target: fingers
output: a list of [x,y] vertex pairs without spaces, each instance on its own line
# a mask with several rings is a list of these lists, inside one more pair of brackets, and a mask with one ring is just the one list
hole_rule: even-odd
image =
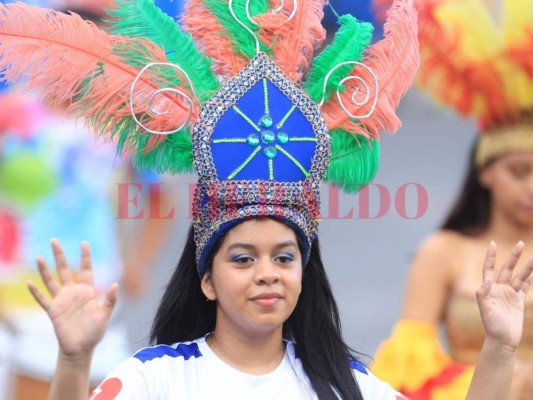
[[478,300],[479,301],[488,296],[491,290],[492,285],[492,281],[490,278],[486,278],[476,292],[476,296]]
[[512,281],[512,287],[518,292],[522,292],[526,295],[533,282],[533,259],[530,259],[524,268],[521,269],[515,276]]
[[483,283],[488,279],[492,281],[494,280],[494,272],[496,260],[496,243],[492,240],[489,245],[483,267]]
[[109,286],[109,287],[106,292],[104,301],[102,305],[103,308],[108,316],[110,316],[113,310],[117,300],[117,296],[118,284],[114,283]]
[[27,282],[27,285],[31,293],[34,298],[44,310],[48,312],[49,309],[51,305],[51,300],[47,298],[44,295],[32,282]]
[[497,283],[511,283],[511,279],[513,274],[513,271],[521,255],[524,248],[524,241],[519,241],[514,247],[510,255],[502,267],[498,276]]
[[[52,239],[51,243],[57,270],[60,280],[63,285],[74,283],[74,275],[68,266],[67,261],[60,243],[57,239]],[[85,284],[94,285],[92,267],[90,248],[89,243],[84,240],[81,244],[81,255],[80,282]],[[40,275],[50,294],[55,297],[59,291],[60,287],[51,274],[43,257],[37,257],[37,263]]]
[[42,280],[51,296],[55,297],[61,288],[59,286],[52,276],[49,270],[43,257],[38,257],[37,260],[38,269]]
[[81,259],[80,278],[80,282],[85,284],[94,285],[91,256],[89,243],[86,241],[81,242]]
[[57,270],[60,280],[63,285],[74,283],[73,275],[71,271],[68,267],[66,259],[59,241],[56,239],[51,239],[51,245],[53,252]]

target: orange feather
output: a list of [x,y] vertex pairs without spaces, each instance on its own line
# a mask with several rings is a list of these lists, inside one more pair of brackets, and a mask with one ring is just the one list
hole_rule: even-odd
[[[372,137],[378,138],[381,131],[395,132],[401,125],[400,121],[395,112],[401,98],[409,88],[411,84],[419,64],[419,58],[417,34],[417,14],[412,0],[396,0],[388,13],[387,19],[384,25],[384,39],[368,48],[364,58],[363,63],[372,70],[378,80],[378,92],[370,91],[371,99],[377,96],[376,108],[368,118],[354,120],[341,107],[336,96],[332,96],[329,101],[322,109],[329,130],[341,128],[346,131]],[[371,110],[372,100],[363,105],[359,107],[350,101],[355,90],[362,90],[352,80],[341,94],[341,98],[347,109],[354,115],[365,115]],[[364,69],[356,65],[350,76],[360,76],[372,88],[373,77]]]
[[[97,133],[108,139],[112,136],[111,129],[131,119],[129,101],[131,85],[144,65],[149,62],[166,62],[164,51],[149,40],[133,39],[106,33],[90,22],[84,21],[75,14],[69,15],[20,3],[12,3],[5,5],[0,4],[0,70],[7,81],[23,83],[29,90],[41,90],[44,97],[51,102],[69,102],[71,111],[90,120]],[[144,123],[149,129],[163,131],[181,125],[188,112],[188,106],[183,97],[164,93],[154,99],[154,105],[160,112],[169,111],[167,115],[151,117]],[[171,86],[164,74],[148,71],[139,79],[134,97],[134,109],[139,118],[147,119],[149,112],[149,100],[154,92],[161,88]],[[143,151],[149,151],[164,140],[166,136],[152,135]],[[132,132],[125,144],[126,150],[137,151]],[[194,104],[192,120],[198,115],[199,107]],[[133,51],[137,57],[137,64],[129,59]],[[187,94],[187,89],[178,88]],[[136,127],[142,134],[142,128]]]
[[[274,59],[282,71],[293,81],[298,81],[308,72],[310,62],[316,48],[320,46],[326,37],[326,33],[321,23],[323,16],[323,9],[328,1],[322,0],[298,0],[296,12],[290,22],[288,19],[294,9],[294,0],[286,0],[283,9],[275,14],[271,12],[255,17],[260,29],[260,40],[268,46],[272,47]],[[272,0],[271,10],[279,6],[279,0]]]
[[510,47],[507,51],[508,56],[513,62],[522,67],[524,71],[528,74],[533,77],[533,58],[531,54],[531,49],[533,49],[533,28],[527,27],[525,30],[526,37],[524,42],[516,43],[510,46]]
[[226,79],[235,76],[248,64],[247,60],[237,54],[230,39],[223,34],[224,30],[219,22],[216,18],[206,7],[201,0],[190,0],[185,3],[184,11],[181,18],[183,29],[191,35],[205,55],[211,58],[213,62],[212,66],[214,73]]
[[[454,55],[458,54],[457,50],[461,40],[468,34],[457,28],[453,30],[445,30],[443,25],[435,17],[435,9],[440,6],[442,0],[433,0],[417,3],[417,9],[420,15],[419,34],[422,64],[417,79],[420,85],[431,90],[434,96],[442,102],[453,106],[459,114],[466,116],[471,115],[476,107],[484,107],[478,118],[481,127],[486,127],[491,124],[491,120],[500,114],[509,112],[501,106],[511,104],[515,101],[506,95],[503,83],[499,78],[500,73],[497,69],[495,60],[466,63]],[[501,54],[497,57],[506,56]]]

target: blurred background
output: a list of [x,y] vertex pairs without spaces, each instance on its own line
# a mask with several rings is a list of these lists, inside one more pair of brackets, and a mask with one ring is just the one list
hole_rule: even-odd
[[[91,242],[98,284],[103,288],[117,280],[121,282],[120,300],[112,325],[93,363],[95,385],[119,361],[146,344],[155,310],[168,278],[174,269],[190,223],[188,203],[195,176],[169,177],[132,169],[127,160],[116,159],[111,146],[94,140],[82,121],[69,119],[61,108],[52,110],[40,103],[38,93],[32,97],[18,95],[8,86],[0,91],[0,321],[0,399],[38,399],[39,395],[28,392],[30,386],[45,382],[54,371],[56,348],[50,325],[25,288],[27,279],[37,280],[35,257],[42,254],[52,265],[49,241],[53,236],[61,239],[72,266],[78,264],[80,240]],[[361,353],[372,355],[399,316],[407,270],[414,251],[422,239],[438,227],[459,189],[476,131],[476,125],[432,104],[426,95],[413,88],[405,97],[398,112],[404,127],[394,136],[382,136],[381,168],[374,182],[363,195],[347,196],[328,186],[323,186],[320,235],[326,266],[341,310],[344,334],[348,344]],[[97,17],[108,1],[25,1],[50,8],[74,10],[88,18]],[[369,1],[330,0],[338,14],[351,13],[360,19],[375,22]],[[182,11],[181,1],[155,0],[156,4],[174,18]],[[333,32],[336,28],[334,14],[326,8],[326,23]],[[154,206],[159,208],[159,218],[149,218]],[[374,37],[380,38],[379,24]]]

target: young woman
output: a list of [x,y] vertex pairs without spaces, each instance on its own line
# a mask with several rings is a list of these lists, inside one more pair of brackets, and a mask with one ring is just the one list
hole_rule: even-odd
[[[152,335],[155,347],[143,349],[116,369],[93,394],[94,399],[212,399],[231,398],[341,399],[393,400],[403,398],[383,382],[378,381],[354,356],[341,337],[337,308],[320,257],[318,241],[314,242],[308,262],[303,266],[298,237],[294,230],[284,223],[268,218],[258,218],[242,222],[226,233],[213,248],[205,273],[200,280],[194,260],[195,242],[190,234],[177,269],[168,286],[154,323]],[[79,283],[75,283],[58,241],[52,241],[60,283],[55,282],[43,260],[39,259],[39,271],[53,299],[48,298],[30,283],[30,291],[52,319],[60,345],[58,364],[49,399],[85,399],[88,391],[88,377],[92,352],[102,336],[116,300],[116,284],[108,289],[104,302],[100,304],[93,286],[88,243],[82,243],[82,257]],[[515,274],[513,270],[523,250],[523,243],[515,246],[497,279],[494,274],[496,245],[490,244],[483,270],[483,281],[477,295],[486,330],[486,337],[468,399],[501,399],[506,397],[514,363],[515,351],[521,337],[524,301],[533,279],[533,261]]]
[[[412,264],[406,290],[406,298],[401,321],[396,325],[393,335],[378,351],[373,369],[375,373],[408,395],[431,399],[439,393],[455,398],[460,398],[466,394],[473,368],[483,344],[484,336],[482,320],[477,310],[475,296],[480,273],[472,264],[477,260],[482,259],[486,242],[496,241],[501,252],[509,252],[519,239],[530,244],[533,240],[533,151],[517,151],[501,154],[479,169],[472,156],[467,176],[460,197],[440,230],[427,239],[418,250]],[[513,373],[513,382],[509,399],[516,400],[527,400],[533,391],[533,338],[530,331],[533,326],[533,298],[531,294],[526,297],[525,308],[524,337],[516,352],[516,363]],[[391,364],[410,358],[413,368],[409,374],[396,375],[390,368]],[[449,356],[438,345],[438,325],[444,324],[449,351]],[[527,249],[523,251],[527,259],[533,257],[532,249]]]

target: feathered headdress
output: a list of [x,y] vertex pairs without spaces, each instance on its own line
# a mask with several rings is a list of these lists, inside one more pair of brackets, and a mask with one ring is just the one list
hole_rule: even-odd
[[490,3],[480,0],[421,0],[416,2],[419,15],[419,33],[421,65],[417,79],[419,84],[441,103],[452,107],[461,115],[475,118],[480,128],[481,137],[477,148],[476,163],[481,166],[497,155],[510,151],[522,149],[533,150],[533,0],[505,0]]
[[388,14],[383,41],[370,45],[372,26],[349,15],[339,17],[340,26],[331,44],[315,57],[315,52],[326,36],[321,21],[326,0],[190,0],[186,2],[181,28],[149,0],[116,0],[115,8],[109,11],[111,32],[105,32],[75,15],[68,15],[19,3],[0,5],[0,70],[6,80],[24,83],[29,89],[41,89],[48,101],[71,101],[70,111],[85,117],[98,135],[116,141],[118,153],[131,155],[136,166],[171,173],[197,171],[199,178],[194,207],[194,223],[200,274],[207,253],[215,239],[236,223],[253,216],[271,216],[282,219],[294,226],[304,244],[304,257],[317,230],[319,195],[318,190],[322,177],[352,193],[372,179],[378,169],[378,135],[384,131],[395,132],[401,124],[394,111],[409,86],[418,65],[416,16],[412,0],[396,0]]

